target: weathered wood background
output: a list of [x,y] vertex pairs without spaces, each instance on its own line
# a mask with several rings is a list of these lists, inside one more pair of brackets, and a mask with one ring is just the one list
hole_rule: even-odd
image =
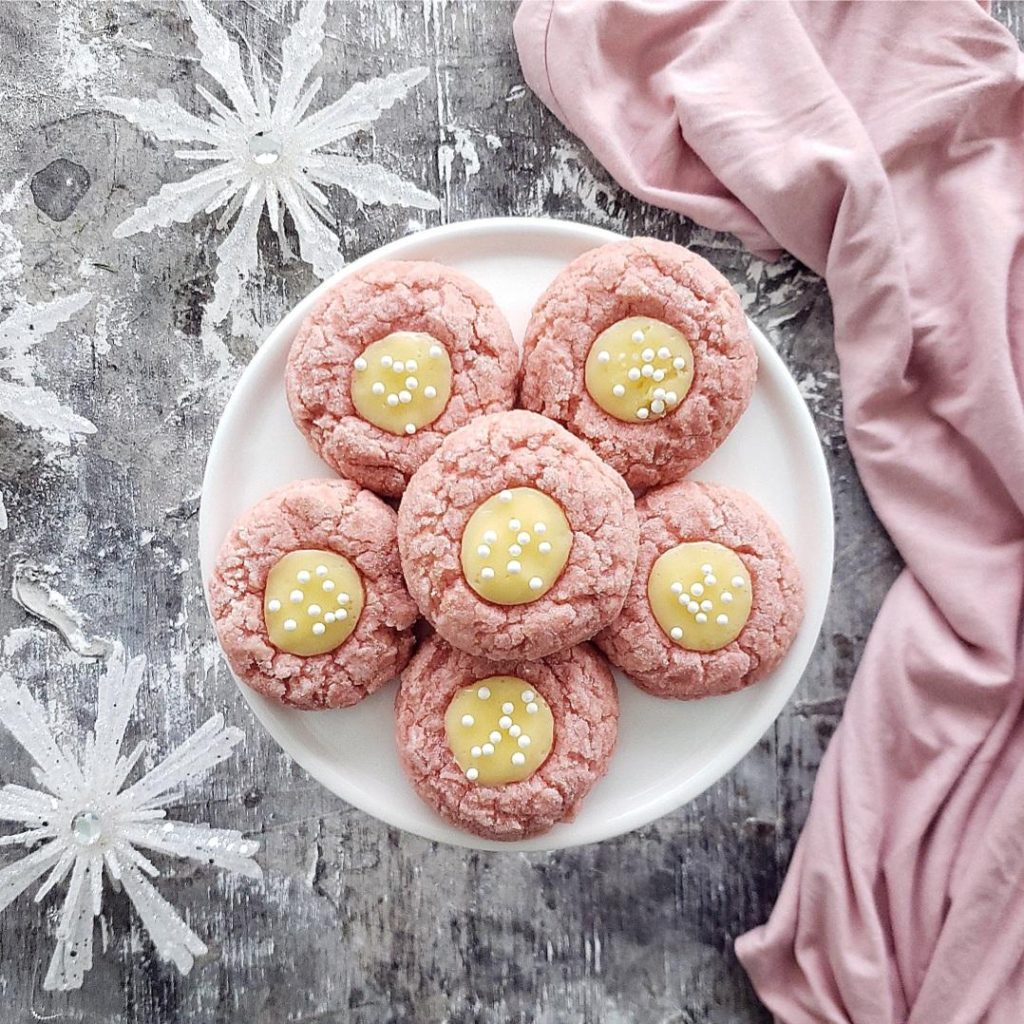
[[[147,96],[168,88],[191,110],[200,73],[188,23],[174,4],[110,5],[71,1],[0,4],[0,316],[21,296],[33,302],[87,287],[98,299],[39,349],[38,378],[96,423],[99,433],[65,450],[0,420],[0,475],[12,522],[0,541],[0,663],[50,700],[63,725],[90,725],[99,654],[113,640],[150,657],[140,733],[164,750],[218,709],[247,732],[245,746],[204,788],[187,793],[176,813],[260,836],[266,880],[255,884],[169,862],[160,886],[212,948],[186,979],[158,960],[123,898],[108,901],[98,961],[81,992],[65,996],[41,992],[57,904],[23,897],[0,918],[0,1018],[7,1024],[44,1020],[156,1024],[204,1022],[374,1024],[393,1022],[754,1024],[768,1020],[732,954],[732,938],[767,918],[807,811],[814,774],[838,717],[867,631],[898,563],[859,486],[843,434],[827,294],[821,282],[790,259],[767,266],[724,238],[624,195],[523,85],[511,38],[512,4],[501,2],[337,3],[329,10],[322,96],[335,97],[357,79],[422,63],[432,70],[426,81],[356,141],[358,148],[440,196],[441,212],[427,217],[402,209],[359,208],[337,189],[331,201],[350,259],[420,226],[491,215],[550,215],[669,238],[695,247],[725,271],[790,367],[813,411],[829,464],[838,520],[835,586],[823,633],[798,695],[758,746],[733,772],[693,804],[636,833],[605,844],[548,855],[483,855],[437,846],[390,829],[335,800],[285,757],[249,714],[217,652],[204,606],[196,554],[197,514],[205,453],[231,385],[269,327],[317,282],[302,262],[284,263],[272,233],[261,236],[262,269],[239,315],[221,331],[229,356],[201,337],[200,320],[211,293],[214,217],[118,242],[111,229],[164,182],[186,172],[171,152],[100,108],[98,95]],[[284,31],[296,12],[286,3],[217,4],[217,15],[274,70]],[[82,628],[71,644],[26,607],[42,585]],[[0,732],[0,781],[28,781],[26,758]],[[1024,38],[1022,9],[1003,3],[995,13]]]

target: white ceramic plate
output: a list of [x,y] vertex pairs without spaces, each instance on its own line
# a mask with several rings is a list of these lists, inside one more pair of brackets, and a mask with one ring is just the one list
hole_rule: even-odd
[[[552,849],[604,840],[645,824],[691,800],[731,769],[771,726],[800,680],[821,626],[829,590],[833,558],[833,514],[825,463],[809,412],[782,361],[758,329],[751,325],[761,367],[752,403],[724,445],[694,476],[736,486],[753,495],[774,517],[796,552],[808,594],[805,621],[788,655],[771,676],[740,693],[692,702],[663,701],[644,694],[619,674],[620,736],[608,773],[585,800],[576,820],[537,838],[513,844],[488,842],[450,827],[419,799],[401,772],[394,737],[393,710],[395,681],[352,709],[311,713],[284,709],[239,684],[252,709],[281,747],[324,786],[360,809],[388,823],[427,838],[480,849]],[[334,475],[312,452],[290,419],[283,383],[288,348],[303,318],[336,277],[309,295],[274,329],[243,374],[225,410],[211,446],[203,484],[199,536],[202,577],[208,580],[220,545],[234,519],[274,488],[296,479]],[[533,304],[543,289],[566,264],[588,249],[619,238],[601,229],[554,220],[499,218],[439,227],[395,241],[345,268],[338,277],[379,259],[436,260],[464,272],[489,290],[521,340]]]

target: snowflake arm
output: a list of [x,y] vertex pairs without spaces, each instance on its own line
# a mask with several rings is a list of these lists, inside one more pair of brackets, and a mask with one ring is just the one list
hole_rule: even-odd
[[204,142],[214,145],[224,142],[224,135],[215,125],[188,112],[167,94],[159,94],[156,100],[125,99],[113,96],[104,96],[99,99],[105,108],[164,141],[181,141]]
[[439,209],[441,205],[435,196],[421,189],[380,165],[373,163],[367,163],[339,154],[324,153],[316,155],[309,163],[310,176],[319,183],[339,185],[352,194],[360,203],[371,204],[399,205],[431,211]]
[[166,226],[176,222],[186,223],[203,211],[224,192],[229,182],[238,173],[232,163],[218,165],[183,181],[166,184],[140,208],[113,230],[113,236],[120,238]]
[[207,311],[215,324],[224,319],[241,292],[244,283],[255,270],[258,263],[258,229],[264,203],[261,195],[258,202],[254,199],[242,208],[230,232],[217,249],[218,262],[213,299]]
[[0,380],[0,414],[27,427],[64,436],[96,433],[96,427],[90,421],[63,405],[53,393],[34,385],[23,385]]
[[312,0],[303,6],[300,16],[292,26],[282,45],[282,70],[273,117],[275,126],[295,123],[319,86],[320,80],[316,80],[312,89],[302,94],[303,87],[322,56],[323,51],[325,4],[320,0]]
[[81,291],[41,304],[23,304],[16,307],[0,324],[0,366],[13,378],[24,384],[32,383],[30,376],[20,368],[24,366],[24,358],[28,351],[91,302],[93,297],[88,291]]
[[243,120],[254,120],[258,112],[255,101],[246,82],[238,45],[230,40],[225,30],[207,9],[197,0],[185,0],[185,5],[201,56],[200,65],[212,79],[220,84],[228,98]]

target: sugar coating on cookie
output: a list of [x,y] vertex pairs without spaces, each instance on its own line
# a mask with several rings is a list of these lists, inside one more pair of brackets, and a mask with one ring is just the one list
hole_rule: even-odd
[[536,304],[525,334],[520,405],[558,421],[584,440],[638,492],[683,478],[721,445],[749,403],[756,379],[757,359],[739,299],[727,280],[703,258],[680,246],[646,237],[597,247],[576,259],[554,280]]
[[411,655],[417,610],[405,587],[397,552],[395,512],[373,494],[348,480],[304,480],[285,486],[257,503],[237,520],[221,547],[208,586],[209,604],[219,640],[234,674],[254,690],[284,705],[306,710],[351,706],[398,674]]
[[800,574],[791,550],[776,525],[752,497],[733,489],[709,483],[685,481],[649,492],[637,502],[641,539],[635,574],[621,615],[594,639],[605,655],[643,689],[659,696],[686,699],[733,692],[758,680],[779,663],[793,641],[803,617],[804,597]]
[[613,676],[606,662],[588,643],[530,662],[493,662],[456,650],[434,633],[422,643],[403,673],[396,701],[396,736],[402,766],[419,795],[451,824],[485,838],[511,841],[541,834],[559,822],[573,819],[582,800],[607,769],[617,736],[618,702]]
[[286,374],[286,391],[292,417],[316,453],[341,474],[386,497],[400,496],[413,472],[437,449],[445,436],[479,415],[509,409],[514,405],[520,354],[508,325],[489,293],[464,275],[440,264],[429,262],[382,261],[343,277],[319,302],[300,327],[290,349]]
[[524,604],[539,600],[555,585],[567,562],[573,541],[573,533],[564,513],[558,504],[542,491],[530,486],[501,490],[477,506],[462,533],[460,560],[466,582],[480,597],[500,605]]
[[[533,659],[587,639],[614,619],[621,607],[633,573],[638,536],[633,497],[621,477],[598,459],[588,447],[551,420],[518,409],[505,414],[482,417],[448,437],[439,450],[412,478],[399,509],[399,546],[407,584],[423,615],[447,641],[460,649],[492,658]],[[478,529],[469,527],[479,509],[501,508],[504,490],[516,495],[520,488],[541,493],[549,502],[541,512],[508,513],[508,518]],[[482,585],[496,583],[499,568],[510,584],[508,603]],[[554,508],[564,517],[568,531],[557,525]],[[568,553],[560,572],[553,571],[565,548]],[[553,558],[551,572],[543,567]]]
[[552,747],[554,726],[553,714],[545,698],[519,676],[497,675],[477,680],[455,692],[445,712],[445,732],[450,752],[469,781],[482,785],[501,785],[527,779],[544,763]]

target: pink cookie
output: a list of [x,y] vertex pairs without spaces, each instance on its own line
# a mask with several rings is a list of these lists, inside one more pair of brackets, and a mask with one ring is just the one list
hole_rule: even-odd
[[[341,474],[384,496],[399,497],[413,472],[437,449],[445,436],[479,415],[512,408],[514,403],[520,355],[507,323],[487,292],[464,275],[437,263],[384,261],[342,278],[323,298],[301,326],[290,350],[286,374],[287,397],[294,421],[320,457]],[[451,394],[438,417],[409,435],[390,433],[359,415],[352,398],[354,366],[367,346],[397,331],[428,334],[445,348],[451,367]],[[399,374],[397,389],[405,383]]]
[[[402,765],[420,796],[452,824],[484,838],[512,841],[543,833],[560,821],[572,820],[583,798],[607,769],[617,736],[618,699],[611,671],[595,650],[586,643],[537,661],[495,663],[460,652],[433,635],[422,644],[403,674],[396,701],[397,739]],[[555,723],[551,752],[529,779],[488,787],[469,781],[454,759],[445,736],[445,711],[457,690],[494,675],[514,675],[529,683],[549,705]]]
[[[481,417],[450,436],[411,479],[399,509],[398,543],[408,588],[423,614],[445,640],[464,651],[497,660],[541,658],[590,638],[619,614],[631,579],[637,551],[638,529],[632,494],[620,476],[598,459],[592,450],[553,421],[525,410]],[[461,560],[463,532],[480,504],[517,487],[539,490],[559,506],[572,532],[567,559],[551,589],[530,603],[507,605],[487,601],[466,581]]]
[[[650,492],[636,503],[642,534],[636,570],[625,606],[618,619],[594,639],[604,654],[640,687],[656,696],[687,699],[727,693],[749,686],[776,666],[789,648],[802,621],[804,606],[802,581],[792,553],[773,521],[749,495],[720,485],[686,481]],[[659,556],[683,542],[709,541],[733,549],[750,576],[750,610],[744,626],[733,641],[716,650],[703,652],[687,649],[674,643],[655,619],[647,592],[652,568]],[[716,605],[712,612],[721,612],[730,606]]]
[[[707,260],[680,246],[645,237],[594,248],[573,261],[551,284],[536,304],[526,332],[520,405],[557,420],[583,439],[637,491],[682,479],[720,446],[750,402],[757,371],[757,359],[738,297],[725,278]],[[687,393],[661,417],[653,415],[643,421],[626,422],[610,414],[592,398],[585,384],[585,367],[593,342],[607,327],[630,317],[652,317],[683,333],[692,351],[692,382]]]
[[[208,588],[210,605],[219,641],[236,676],[258,692],[282,704],[301,709],[337,708],[353,705],[397,675],[407,662],[414,643],[412,628],[418,615],[402,579],[396,545],[396,513],[376,496],[347,480],[304,480],[287,485],[257,503],[237,521],[221,547]],[[264,607],[264,593],[271,570],[283,555],[305,548],[333,552],[349,560],[360,576],[366,600],[351,635],[330,652],[305,656],[285,652],[271,644]]]

